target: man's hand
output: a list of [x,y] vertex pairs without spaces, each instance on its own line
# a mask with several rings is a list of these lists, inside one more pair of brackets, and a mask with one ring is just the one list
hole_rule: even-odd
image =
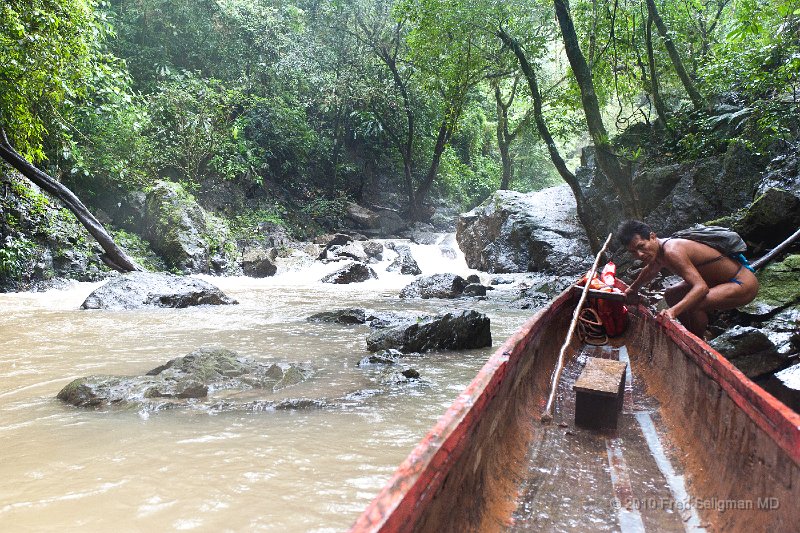
[[659,314],[659,317],[661,317],[667,320],[676,320],[676,318],[671,308],[670,308],[662,310]]
[[625,294],[625,303],[635,305],[640,302],[641,298],[637,291],[631,290],[630,287],[625,290],[624,296]]

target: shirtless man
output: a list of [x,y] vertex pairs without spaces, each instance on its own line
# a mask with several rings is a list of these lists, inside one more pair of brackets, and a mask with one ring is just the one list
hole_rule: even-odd
[[708,312],[712,310],[724,310],[736,308],[753,300],[758,292],[759,284],[756,276],[739,262],[702,243],[680,238],[660,239],[644,222],[629,220],[622,223],[617,230],[617,237],[632,255],[646,264],[636,279],[626,291],[626,302],[637,303],[639,289],[646,283],[656,277],[663,267],[684,279],[679,283],[665,290],[665,299],[669,307],[660,314],[672,320],[677,318],[689,331],[702,338],[709,320]]

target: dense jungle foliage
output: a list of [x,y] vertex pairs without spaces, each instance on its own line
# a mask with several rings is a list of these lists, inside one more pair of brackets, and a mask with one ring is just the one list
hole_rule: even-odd
[[[653,148],[681,160],[722,152],[729,142],[745,142],[754,152],[767,154],[798,135],[794,130],[800,97],[800,0],[517,0],[292,0],[6,0],[0,8],[0,125],[17,151],[91,203],[98,196],[143,189],[158,179],[174,180],[199,196],[225,182],[249,198],[265,198],[256,216],[280,223],[296,208],[312,217],[336,217],[346,201],[385,201],[389,192],[407,213],[421,215],[432,200],[444,198],[470,208],[498,188],[529,190],[568,179],[580,147],[592,142],[614,154],[603,169],[609,175]],[[648,125],[648,138],[614,145],[616,134],[637,123]],[[624,194],[625,178],[615,183]]]

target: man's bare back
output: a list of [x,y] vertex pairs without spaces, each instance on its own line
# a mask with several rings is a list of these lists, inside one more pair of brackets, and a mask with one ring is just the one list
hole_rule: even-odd
[[[689,331],[702,338],[708,322],[708,311],[736,308],[753,300],[758,292],[759,284],[754,274],[740,263],[699,242],[676,238],[661,239],[644,224],[637,221],[628,221],[621,226],[618,235],[630,253],[644,262],[645,266],[626,292],[626,297],[632,302],[637,300],[637,294],[642,285],[653,279],[665,267],[684,280],[665,291],[665,300],[670,307],[661,313],[670,319],[679,319]],[[627,232],[622,227],[631,222]]]

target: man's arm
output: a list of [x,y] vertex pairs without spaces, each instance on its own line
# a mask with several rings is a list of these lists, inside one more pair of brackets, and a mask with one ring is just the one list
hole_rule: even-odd
[[658,275],[662,268],[661,264],[658,260],[654,260],[653,262],[647,265],[642,269],[637,277],[625,291],[626,303],[638,303],[639,298],[638,293],[639,289],[645,284],[653,279]]

